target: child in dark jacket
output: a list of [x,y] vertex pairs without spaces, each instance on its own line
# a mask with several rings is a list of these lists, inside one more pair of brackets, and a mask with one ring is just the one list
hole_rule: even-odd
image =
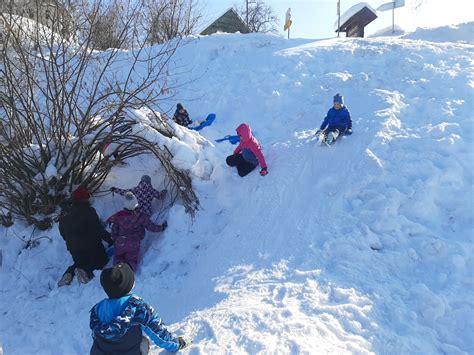
[[352,135],[352,122],[349,111],[344,105],[344,99],[342,95],[336,94],[333,99],[333,106],[328,112],[320,128],[316,133],[316,135],[322,135],[322,139],[325,143],[329,145],[336,141],[339,136],[346,135]]
[[127,264],[120,263],[102,271],[100,279],[101,284],[108,297],[95,305],[90,312],[90,326],[94,340],[90,354],[95,355],[117,354],[128,355],[148,355],[149,344],[148,339],[143,336],[142,331],[157,345],[170,352],[176,352],[186,346],[186,341],[181,337],[177,337],[167,330],[162,320],[156,313],[153,308],[141,298],[131,293],[135,283],[134,272]]
[[236,131],[241,141],[234,151],[233,155],[226,157],[226,162],[229,166],[237,168],[239,176],[245,176],[256,168],[260,164],[261,168],[260,175],[264,176],[268,174],[267,166],[259,143],[252,134],[250,126],[247,124],[243,123],[237,127]]
[[114,253],[114,264],[123,263],[128,263],[133,270],[137,270],[138,258],[140,250],[140,244],[145,235],[145,229],[154,232],[161,232],[165,230],[167,226],[166,220],[162,225],[155,224],[151,221],[148,215],[138,210],[138,202],[135,196],[130,192],[125,193],[124,209],[109,218],[112,223],[112,237],[115,246]]
[[107,264],[108,260],[102,240],[106,241],[110,246],[113,242],[109,233],[104,229],[98,216],[95,210],[89,203],[90,194],[85,188],[79,188],[73,192],[73,200],[71,208],[59,219],[59,230],[61,235],[66,242],[66,246],[71,255],[74,262],[65,272],[58,284],[59,287],[71,284],[75,274],[80,283],[88,283],[94,276],[92,270],[101,269]]
[[188,112],[184,108],[181,103],[177,103],[177,107],[173,117],[173,120],[178,124],[186,127],[192,123],[192,121],[189,116]]
[[154,189],[151,183],[151,178],[147,175],[142,175],[140,182],[136,187],[129,189],[121,189],[113,186],[110,190],[124,196],[128,192],[132,192],[138,200],[139,210],[149,216],[153,215],[152,214],[152,202],[154,198],[161,199],[165,197],[167,190],[158,191]]

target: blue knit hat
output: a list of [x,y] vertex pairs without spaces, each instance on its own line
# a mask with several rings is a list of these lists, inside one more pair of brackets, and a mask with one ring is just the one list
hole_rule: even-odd
[[333,101],[335,103],[340,103],[342,106],[344,103],[344,97],[342,96],[338,93],[334,96]]
[[151,184],[151,180],[150,176],[146,175],[143,175],[141,178],[141,182],[145,182],[146,183]]

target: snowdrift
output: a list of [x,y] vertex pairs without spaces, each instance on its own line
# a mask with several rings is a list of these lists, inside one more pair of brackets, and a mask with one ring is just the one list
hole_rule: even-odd
[[[334,39],[325,41],[289,40],[266,35],[220,35],[192,38],[176,54],[177,65],[191,66],[180,79],[190,83],[177,94],[193,118],[205,117],[209,112],[217,113],[217,122],[198,133],[180,127],[181,142],[170,142],[183,168],[196,171],[194,185],[202,205],[194,223],[177,204],[164,216],[157,207],[156,220],[168,219],[169,227],[163,235],[148,234],[145,240],[135,292],[154,305],[171,330],[194,338],[191,354],[354,353],[428,353],[473,354],[474,304],[473,215],[473,106],[474,70],[472,42],[458,43],[473,26],[472,22],[452,31],[449,44],[432,42],[436,28],[411,38]],[[0,277],[1,342],[6,354],[85,354],[92,344],[88,325],[90,308],[104,297],[97,277],[86,286],[75,283],[69,287],[58,289],[55,284],[71,261],[56,228],[43,235],[17,223],[10,229],[0,228],[0,248],[5,252]],[[225,142],[215,145],[209,142],[233,132],[240,122],[249,122],[262,145],[270,175],[261,178],[256,172],[242,179],[224,163],[234,147]],[[314,135],[337,92],[343,94],[353,120],[354,135],[344,138],[331,148],[315,146]],[[144,156],[116,169],[107,182],[109,186],[132,187],[143,173],[148,173],[158,189],[163,180],[158,163]],[[119,198],[108,195],[94,200],[99,215],[104,218],[122,207]],[[20,239],[43,236],[38,247],[26,250]],[[176,102],[168,101],[170,110]]]
[[468,22],[456,25],[437,27],[439,28],[418,28],[413,32],[405,35],[402,37],[408,39],[421,40],[435,42],[463,42],[467,43],[472,44],[474,43],[474,22]]

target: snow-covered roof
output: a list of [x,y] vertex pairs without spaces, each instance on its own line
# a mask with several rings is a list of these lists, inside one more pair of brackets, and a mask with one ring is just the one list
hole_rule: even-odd
[[199,34],[203,34],[217,22],[223,17],[230,12],[232,12],[236,19],[240,21],[242,26],[246,27],[248,31],[248,29],[247,25],[245,22],[238,13],[233,7],[230,7],[220,15],[216,17],[211,21],[209,22],[199,30]]
[[[344,25],[349,19],[360,11],[366,8],[371,11],[376,15],[376,10],[367,3],[366,2],[362,2],[357,4],[356,4],[343,13],[341,17],[340,18],[340,23],[341,27],[344,27]],[[334,29],[337,30],[338,28],[338,22],[337,19],[334,25]]]

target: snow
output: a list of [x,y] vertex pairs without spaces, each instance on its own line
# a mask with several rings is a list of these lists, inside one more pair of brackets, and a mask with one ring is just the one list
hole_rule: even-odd
[[45,176],[49,179],[57,176],[58,174],[57,168],[53,165],[55,164],[50,163],[47,167],[45,171]]
[[430,41],[435,42],[463,42],[471,44],[474,44],[474,30],[472,22],[468,22],[455,25],[445,26],[440,27],[436,28],[419,28],[414,31],[404,36],[404,38],[409,39]]
[[[146,128],[150,123],[145,110],[137,111],[143,133],[174,151],[177,166],[190,171],[201,206],[193,222],[178,203],[163,217],[158,202],[154,221],[168,220],[169,227],[164,234],[149,233],[144,241],[135,292],[151,303],[173,331],[193,338],[190,354],[386,353],[474,354],[473,169],[473,43],[463,43],[466,31],[473,31],[474,22],[457,28],[434,28],[403,36],[363,39],[287,40],[273,36],[229,34],[192,38],[176,54],[177,67],[192,60],[192,68],[179,79],[188,84],[175,94],[195,119],[214,111],[218,119],[199,133],[174,125],[179,140],[151,134]],[[0,270],[0,332],[5,354],[87,354],[92,342],[88,324],[90,307],[105,297],[97,277],[88,284],[57,288],[56,283],[71,261],[56,227],[43,233],[17,222],[11,229],[0,228],[0,248],[3,252],[3,266]],[[247,121],[260,139],[270,172],[263,178],[256,171],[243,179],[224,163],[234,146],[226,143],[212,145],[212,140],[234,133],[239,123]],[[330,148],[315,145],[314,135],[337,92],[343,94],[353,119],[354,134]],[[112,186],[133,187],[144,173],[149,174],[156,189],[163,188],[164,176],[159,163],[149,155],[131,160],[128,166],[116,167],[103,188]],[[101,218],[105,218],[122,207],[118,196],[96,196],[94,204]],[[35,249],[23,249],[25,239],[45,237]],[[177,102],[164,102],[171,110]],[[450,41],[432,41],[434,37]]]
[[394,32],[392,26],[387,27],[379,30],[375,32],[369,36],[366,37],[371,38],[387,36],[399,36],[404,34],[405,30],[401,27],[395,24]]
[[375,14],[377,14],[376,10],[367,3],[365,2],[361,2],[354,5],[347,10],[342,14],[340,18],[340,22],[336,21],[334,24],[334,29],[337,30],[339,22],[342,27],[348,19],[349,20],[352,16],[353,16],[360,11],[365,7],[371,11]]
[[447,42],[459,42],[473,44],[474,42],[474,28],[471,22],[454,25],[445,26],[434,28],[417,28],[415,31],[406,33],[407,32],[396,24],[394,33],[392,33],[392,26],[380,30],[369,36],[369,38],[373,38],[387,36],[396,36],[399,38],[427,41],[440,43]]
[[53,32],[46,26],[39,23],[34,20],[24,17],[12,14],[2,13],[1,15],[5,20],[5,25],[10,25],[17,33],[20,37],[29,38],[27,39],[35,38],[39,39],[45,43],[50,43],[52,39],[56,43],[61,41],[61,37]]

